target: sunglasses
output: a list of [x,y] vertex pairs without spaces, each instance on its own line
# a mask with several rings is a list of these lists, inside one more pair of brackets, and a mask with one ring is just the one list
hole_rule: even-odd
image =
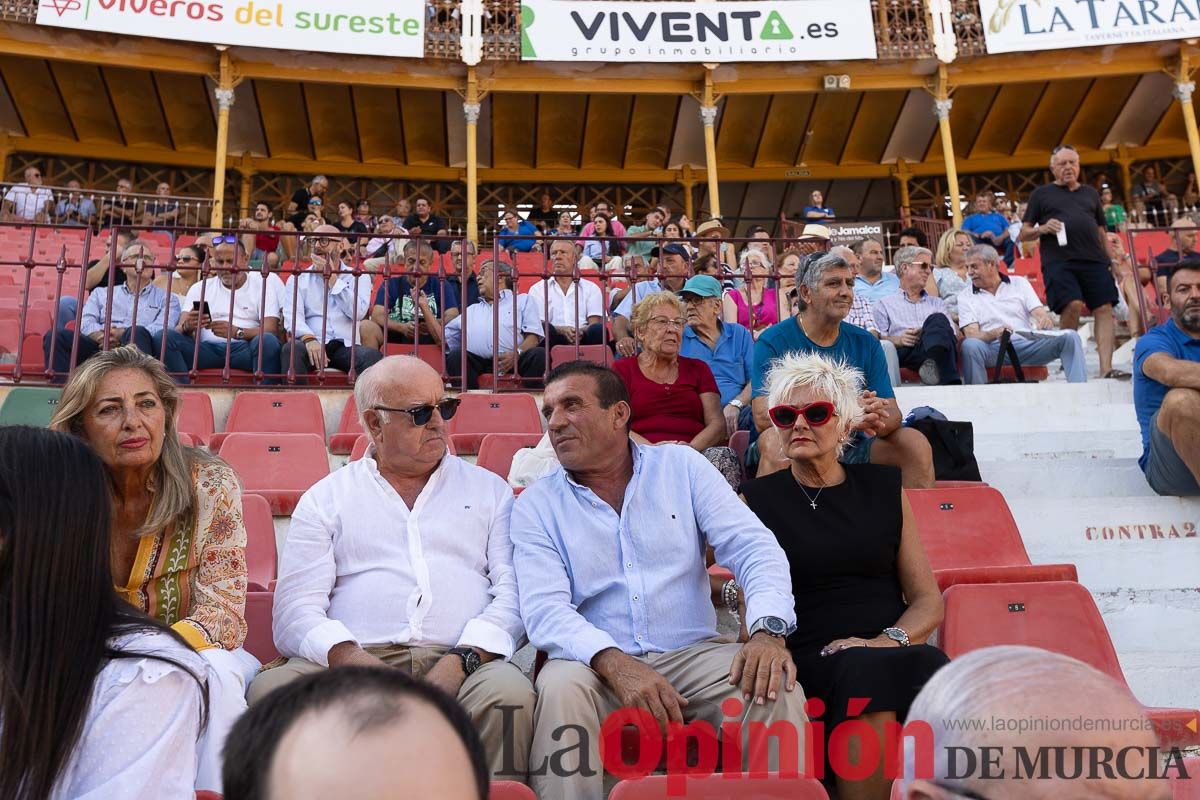
[[799,417],[803,416],[807,424],[811,427],[819,427],[829,422],[834,414],[834,405],[828,401],[818,401],[802,407],[787,405],[779,405],[769,409],[769,417],[775,426],[782,429],[791,428],[795,425]]
[[436,408],[442,420],[449,421],[455,414],[460,402],[459,398],[451,398],[442,401],[435,405],[423,405],[408,409],[404,409],[379,406],[374,406],[372,410],[381,411],[388,411],[408,414],[415,426],[424,426],[429,422]]
[[212,242],[213,246],[217,246],[223,244],[237,244],[237,237],[234,235],[225,235],[227,236],[218,235],[213,237]]

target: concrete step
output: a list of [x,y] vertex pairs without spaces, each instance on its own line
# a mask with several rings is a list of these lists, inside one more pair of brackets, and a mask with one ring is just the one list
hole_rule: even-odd
[[1135,428],[1126,430],[1098,431],[995,433],[975,433],[975,453],[977,462],[1076,459],[1138,459],[1142,451],[1140,432]]
[[[1061,504],[1071,512],[1080,506],[1113,508],[1111,497],[1154,497],[1135,458],[1060,457],[1049,455],[1021,460],[995,460],[979,462],[981,477],[1001,491],[1011,504],[1015,499],[1044,498]],[[1072,503],[1072,498],[1089,498],[1086,503]]]
[[926,387],[922,386],[903,386],[896,389],[897,400],[904,411],[923,405],[955,407],[969,407],[979,409],[1019,408],[1031,405],[1047,404],[1056,407],[1065,415],[1073,415],[1090,406],[1112,404],[1132,404],[1132,387],[1129,381],[1098,380],[1080,384],[1070,384],[1063,382],[1046,382],[1035,384],[1003,384],[999,385]]

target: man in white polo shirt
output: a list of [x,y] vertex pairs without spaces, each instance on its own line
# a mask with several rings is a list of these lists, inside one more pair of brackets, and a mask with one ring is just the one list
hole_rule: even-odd
[[1072,330],[1050,332],[1055,323],[1027,280],[1019,276],[1009,276],[999,269],[1000,255],[991,245],[975,245],[968,253],[966,266],[973,285],[959,294],[959,326],[963,335],[961,373],[965,384],[982,384],[987,382],[987,368],[996,364],[1001,337],[1006,330],[1010,332],[1013,346],[1022,365],[1043,365],[1060,358],[1069,382],[1086,382],[1086,373],[1082,344],[1077,333]]
[[604,303],[600,288],[590,281],[580,278],[576,281],[577,250],[571,241],[559,238],[552,241],[549,252],[549,262],[553,276],[533,285],[528,292],[528,298],[535,308],[540,321],[546,326],[548,345],[602,344]]
[[17,221],[40,222],[49,222],[53,195],[50,189],[42,185],[43,180],[40,168],[31,165],[24,170],[25,183],[19,184],[8,189],[3,198],[4,210],[10,219]]
[[264,373],[263,384],[279,384],[281,344],[279,336],[282,282],[273,274],[264,281],[261,272],[247,270],[244,248],[235,235],[217,237],[209,265],[219,270],[215,275],[190,287],[177,329],[164,331],[156,337],[156,352],[161,351],[163,335],[168,340],[163,362],[182,384],[190,381],[187,375],[195,362],[197,369],[219,369],[225,367],[227,347],[230,368]]

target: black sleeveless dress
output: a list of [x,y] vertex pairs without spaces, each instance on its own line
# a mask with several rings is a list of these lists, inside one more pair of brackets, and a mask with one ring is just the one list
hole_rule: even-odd
[[[923,644],[892,648],[853,647],[824,657],[819,651],[835,639],[854,637],[872,639],[897,622],[906,609],[897,568],[903,520],[900,469],[870,464],[843,464],[847,479],[843,483],[822,489],[805,486],[807,498],[789,469],[749,482],[742,487],[749,506],[773,533],[789,559],[798,628],[786,641],[798,669],[798,680],[807,698],[820,698],[825,704],[826,736],[847,717],[848,704],[855,698],[870,698],[867,707],[858,713],[893,711],[902,723],[922,686],[948,659],[938,648]],[[809,498],[815,498],[817,509],[812,509]]]

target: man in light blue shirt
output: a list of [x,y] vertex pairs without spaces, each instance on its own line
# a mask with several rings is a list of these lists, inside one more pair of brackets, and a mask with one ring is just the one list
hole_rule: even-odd
[[854,284],[854,292],[856,296],[862,296],[874,304],[886,296],[897,294],[901,291],[899,277],[893,272],[885,272],[883,269],[885,257],[882,245],[874,239],[866,238],[856,242],[850,247],[860,261],[855,268],[856,276]]
[[382,359],[383,331],[366,317],[371,305],[371,275],[351,275],[351,268],[341,260],[341,250],[345,243],[340,230],[330,225],[321,225],[311,234],[313,263],[310,270],[297,276],[298,289],[286,287],[283,312],[291,339],[283,355],[283,364],[290,362],[297,384],[306,384],[306,373],[323,371],[328,367],[346,372],[360,373]]
[[679,294],[686,306],[687,325],[684,330],[679,352],[681,356],[702,360],[709,365],[720,391],[722,407],[729,435],[739,429],[749,430],[754,426],[750,407],[754,341],[750,332],[743,325],[721,321],[722,285],[717,279],[709,275],[696,275],[688,280]]
[[[793,724],[797,736],[780,738],[767,761],[769,770],[804,768],[804,700],[784,638],[796,625],[788,559],[768,531],[705,458],[688,447],[635,445],[629,440],[630,406],[625,385],[612,369],[588,362],[572,362],[556,368],[549,376],[542,403],[550,440],[562,467],[526,489],[516,501],[510,523],[522,618],[531,642],[551,658],[539,672],[530,783],[540,797],[599,800],[605,795],[598,740],[604,718],[619,708],[640,707],[661,724],[703,721],[715,731],[740,721]],[[745,591],[734,584],[728,590],[743,612],[750,636],[744,645],[719,641],[705,554],[711,545],[718,561],[731,569]],[[568,725],[578,731],[570,749],[563,748],[562,733]],[[751,764],[760,756],[753,738],[744,754]],[[649,735],[655,735],[653,721],[644,716]],[[554,770],[540,770],[553,755]],[[741,702],[752,697],[748,713]]]
[[[545,349],[542,343],[543,326],[536,306],[527,295],[518,295],[512,291],[513,270],[509,263],[487,259],[480,266],[478,276],[480,299],[444,326],[447,351],[446,368],[449,375],[456,377],[461,375],[464,349],[466,357],[466,389],[478,389],[480,374],[511,375],[514,371],[523,378],[541,380],[545,370]],[[498,290],[498,300],[492,302]]]
[[[120,265],[126,282],[114,287],[98,287],[92,290],[82,310],[75,365],[103,350],[131,343],[150,356],[159,356],[152,340],[166,328],[173,328],[179,320],[180,306],[177,297],[152,284],[154,277],[154,255],[146,244],[135,241],[121,252]],[[56,381],[62,382],[72,367],[71,353],[76,331],[60,328],[44,336],[44,350],[47,367],[54,369]]]

